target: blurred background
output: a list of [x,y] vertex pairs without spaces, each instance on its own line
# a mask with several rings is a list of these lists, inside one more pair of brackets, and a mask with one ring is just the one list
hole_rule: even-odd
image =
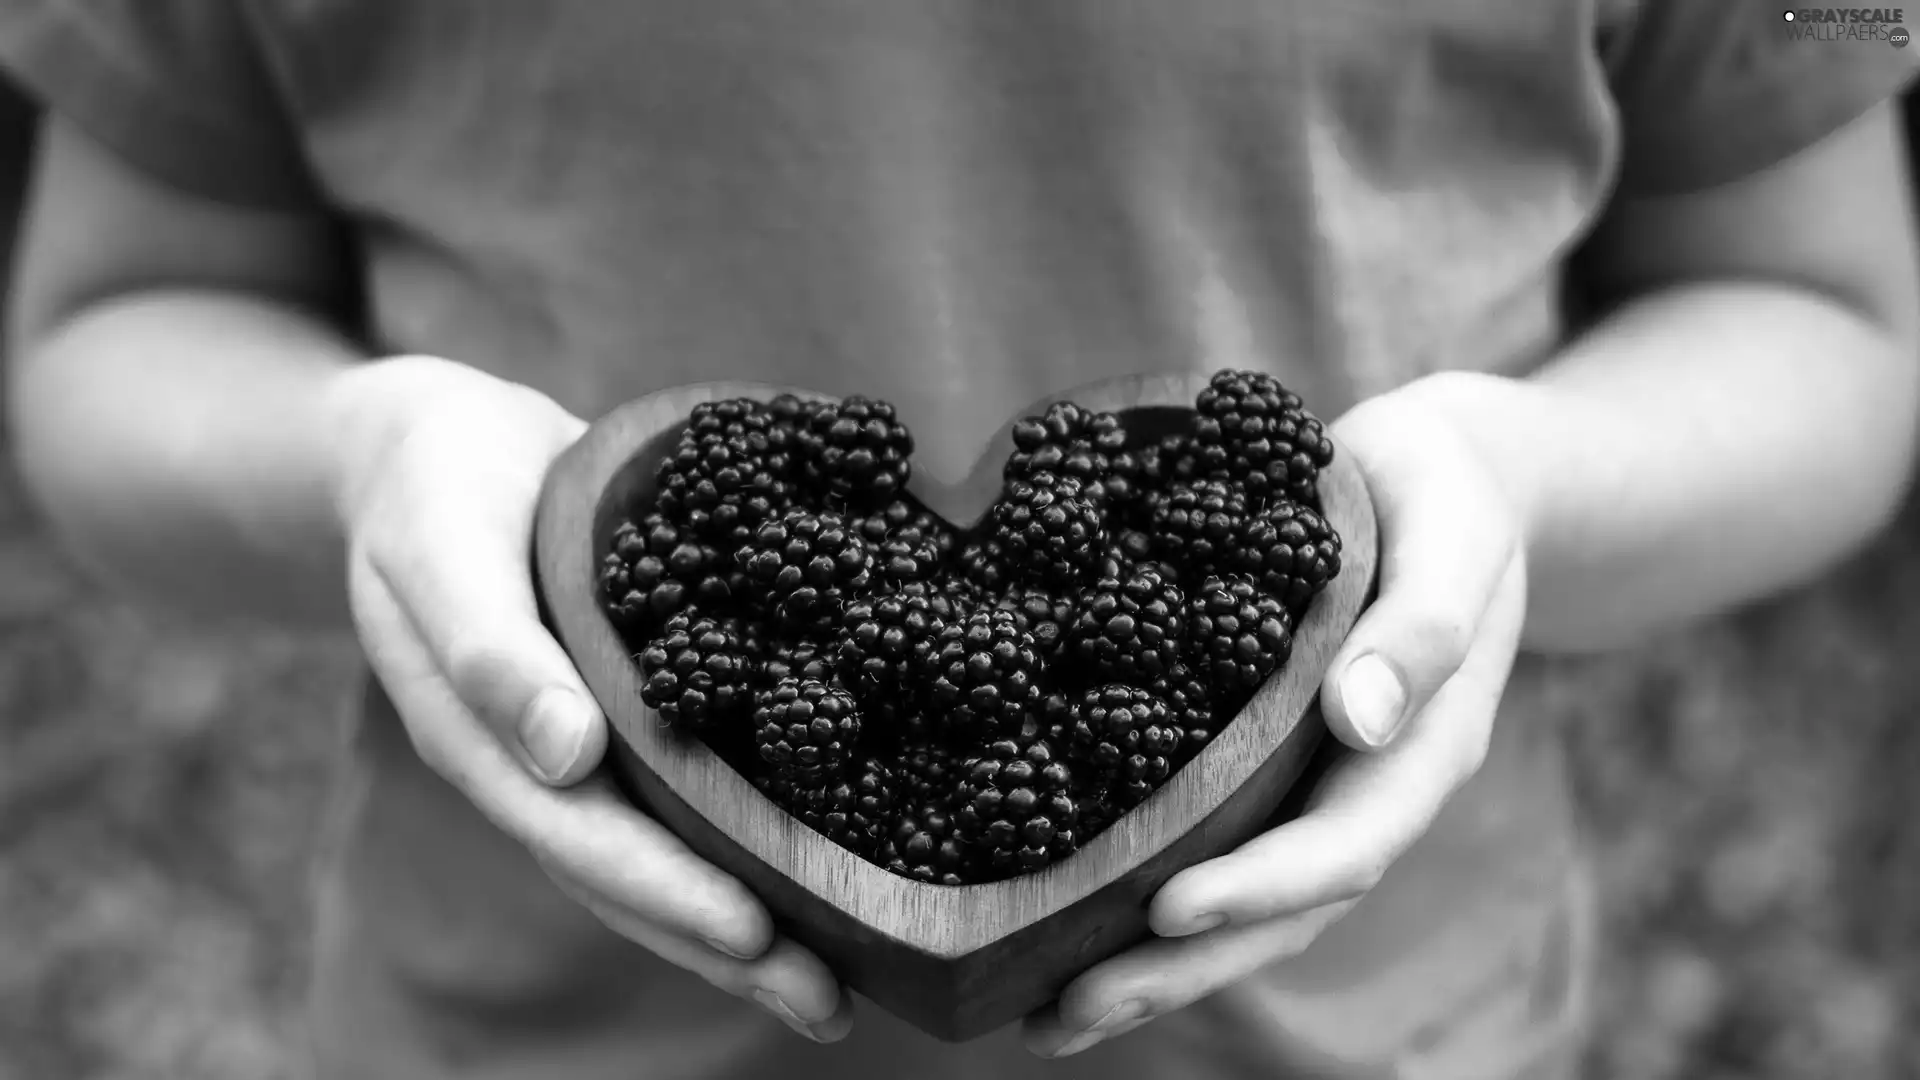
[[[1581,796],[1603,879],[1608,937],[1592,1076],[1625,1080],[1920,1076],[1920,821],[1907,804],[1920,771],[1920,619],[1920,496],[1887,537],[1826,579],[1769,604],[1611,658],[1554,664],[1513,691],[1569,704]],[[354,660],[348,649],[290,637],[226,634],[128,609],[75,579],[36,528],[10,474],[0,469],[0,1080],[171,1078],[273,1080],[296,1033],[305,962],[306,872]],[[0,251],[4,251],[31,133],[31,112],[0,84]]]

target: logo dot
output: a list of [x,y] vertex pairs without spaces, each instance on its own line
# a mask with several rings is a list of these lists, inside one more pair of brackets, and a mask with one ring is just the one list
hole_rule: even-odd
[[1896,48],[1904,48],[1909,44],[1910,36],[1909,31],[1903,26],[1892,29],[1888,35],[1890,43]]
[[1789,11],[1784,12],[1784,20],[1788,22],[1793,22],[1796,16],[1793,11],[1789,10]]

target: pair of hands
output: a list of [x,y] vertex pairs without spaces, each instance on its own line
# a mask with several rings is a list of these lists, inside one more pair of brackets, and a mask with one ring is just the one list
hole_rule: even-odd
[[[559,886],[619,934],[733,994],[756,1001],[802,1035],[826,1043],[846,1036],[853,1022],[851,997],[819,958],[775,932],[768,912],[740,883],[699,858],[659,824],[636,812],[595,772],[609,739],[607,725],[570,661],[539,620],[527,565],[535,506],[548,465],[586,426],[537,392],[434,358],[399,358],[342,375],[340,397],[345,412],[386,418],[341,466],[340,508],[349,542],[351,604],[359,637],[424,761],[464,793],[493,824],[527,847]],[[1228,854],[1176,874],[1152,900],[1152,939],[1086,971],[1025,1025],[1028,1047],[1045,1057],[1070,1055],[1198,1000],[1304,948],[1366,894],[1485,759],[1496,707],[1518,646],[1525,605],[1524,517],[1484,457],[1416,383],[1352,409],[1332,429],[1365,474],[1381,527],[1380,593],[1334,659],[1322,689],[1323,710],[1334,735],[1353,750],[1317,786],[1304,814]]]

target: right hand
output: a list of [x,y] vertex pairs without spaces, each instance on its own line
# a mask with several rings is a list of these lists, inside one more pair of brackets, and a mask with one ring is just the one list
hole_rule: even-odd
[[404,356],[351,370],[339,377],[329,409],[343,435],[335,485],[348,549],[350,602],[360,642],[424,762],[458,789],[496,826],[525,846],[560,887],[618,933],[731,993],[755,1000],[800,1033],[822,1043],[842,1038],[850,1028],[852,1000],[817,956],[775,933],[769,914],[741,883],[698,857],[664,827],[633,809],[596,770],[609,740],[606,721],[567,656],[539,620],[531,576],[531,539],[538,496],[549,464],[582,434],[585,424],[539,393],[450,361]]

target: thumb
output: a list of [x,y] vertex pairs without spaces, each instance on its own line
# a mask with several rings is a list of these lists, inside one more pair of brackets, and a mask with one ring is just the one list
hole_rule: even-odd
[[540,778],[556,786],[572,785],[590,775],[604,757],[608,738],[604,716],[556,641],[537,622],[517,621],[490,638],[450,649],[442,670],[460,698]]
[[1322,711],[1331,732],[1344,744],[1359,750],[1377,750],[1391,743],[1410,717],[1416,716],[1466,659],[1497,586],[1518,552],[1517,532],[1508,505],[1471,450],[1445,425],[1412,409],[1356,410],[1340,436],[1365,477],[1379,523],[1381,542],[1379,597],[1365,612],[1331,662],[1322,687]]

